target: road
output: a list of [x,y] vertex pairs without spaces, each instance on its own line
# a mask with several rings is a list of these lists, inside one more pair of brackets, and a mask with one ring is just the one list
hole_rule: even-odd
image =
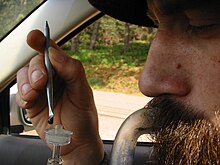
[[[142,96],[136,96],[118,93],[111,92],[95,91],[94,92],[94,97],[97,108],[99,120],[99,126],[100,134],[102,139],[109,139],[113,140],[114,139],[117,132],[117,131],[124,120],[131,114],[135,111],[145,106],[147,102],[149,102],[151,98],[146,97]],[[141,136],[140,140],[144,140],[146,138]]]
[[[97,91],[93,91],[95,103],[97,108],[99,121],[99,131],[102,139],[109,140],[114,140],[116,134],[120,126],[125,119],[131,114],[135,111],[144,107],[144,106],[152,99],[144,96],[136,96],[118,93],[110,92]],[[140,141],[144,141],[148,140],[148,137],[142,135],[139,139]],[[29,134],[36,135],[36,131],[30,131],[23,133],[24,134]]]

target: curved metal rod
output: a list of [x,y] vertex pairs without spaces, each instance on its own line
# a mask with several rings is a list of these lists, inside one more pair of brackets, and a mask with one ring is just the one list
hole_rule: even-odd
[[124,121],[119,130],[116,136],[116,138],[112,149],[111,160],[110,159],[111,165],[132,165],[133,162],[135,149],[137,141],[139,136],[143,134],[155,132],[157,130],[154,126],[154,119],[156,115],[156,110],[154,109],[148,109],[144,108],[137,111],[132,114]]

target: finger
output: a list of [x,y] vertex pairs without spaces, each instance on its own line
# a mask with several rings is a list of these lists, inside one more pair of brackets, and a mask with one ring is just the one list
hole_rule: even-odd
[[[27,42],[30,47],[34,49],[40,53],[43,53],[44,52],[45,42],[45,37],[43,33],[39,30],[33,30],[30,32],[29,33],[27,37]],[[51,40],[51,46],[55,47],[59,47],[55,44],[55,42]]]
[[[54,58],[52,58],[52,64],[55,64],[55,70],[59,72],[57,73],[63,76],[60,76],[65,79],[63,80],[68,80],[70,75],[68,74],[70,73],[69,70],[73,68],[65,67],[70,69],[66,71],[63,69],[63,65],[65,65],[73,62],[74,61],[74,63],[78,63],[77,62],[73,60],[64,53],[60,47],[58,47],[51,39],[51,47],[49,48],[50,54],[54,54]],[[37,30],[34,30],[30,32],[27,37],[27,42],[29,46],[37,51],[41,54],[45,53],[44,52],[45,39],[44,35],[41,31]],[[78,66],[79,66],[79,64],[75,65]]]
[[27,37],[27,42],[29,46],[39,52],[43,53],[44,50],[45,40],[44,34],[40,31],[38,30],[34,30],[30,32]]
[[19,107],[23,108],[24,109],[29,108],[32,106],[30,104],[22,99],[19,93],[17,93],[16,96],[16,101]]
[[28,75],[31,87],[36,90],[39,91],[43,89],[46,85],[47,81],[47,74],[45,68],[44,61],[44,57],[42,55],[38,55],[33,58],[32,59],[29,64]]
[[73,59],[64,52],[59,48],[50,47],[49,50],[50,59],[53,66],[56,71],[59,75],[61,77],[67,82],[71,82],[73,83],[78,77],[83,76],[81,77],[85,76],[84,69],[80,61]]
[[19,92],[16,95],[16,101],[19,106],[24,109],[28,112],[28,116],[31,120],[33,122],[35,117],[39,115],[40,114],[44,114],[41,116],[41,120],[43,120],[47,121],[48,117],[48,111],[46,109],[46,98],[42,95],[43,91],[37,94],[36,99],[33,99],[29,101],[25,101],[22,97]]
[[29,105],[38,95],[38,92],[34,89],[31,87],[28,76],[27,77],[28,73],[28,67],[23,67],[25,68],[20,69],[17,74],[17,82],[19,98],[18,100],[21,105],[24,106],[24,102],[26,104],[28,104],[29,101]]
[[[91,109],[91,104],[93,101],[93,96],[92,91],[88,83],[86,78],[85,73],[83,66],[80,61],[74,59],[67,55],[66,53],[59,49],[53,48],[55,47],[50,47],[49,50],[49,54],[51,62],[56,72],[65,82],[65,90],[69,96],[71,95],[72,96],[68,99],[73,99],[74,100],[72,100],[77,108],[86,110]],[[74,95],[77,96],[77,102],[75,99]],[[84,107],[88,107],[88,109],[86,108]]]

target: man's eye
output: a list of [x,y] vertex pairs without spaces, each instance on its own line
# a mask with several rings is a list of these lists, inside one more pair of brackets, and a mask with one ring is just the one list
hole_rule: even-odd
[[214,30],[215,27],[216,29],[217,25],[218,24],[203,25],[199,26],[191,25],[189,24],[187,28],[187,31],[191,34],[197,34],[204,33],[208,33]]

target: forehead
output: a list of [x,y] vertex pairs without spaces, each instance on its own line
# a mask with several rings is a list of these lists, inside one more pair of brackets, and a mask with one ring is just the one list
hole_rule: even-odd
[[180,11],[188,10],[192,9],[199,10],[208,11],[210,12],[219,11],[220,3],[220,1],[218,0],[208,0],[210,1],[204,0],[147,0],[148,2],[148,7],[150,11],[159,12],[165,14],[171,14]]

